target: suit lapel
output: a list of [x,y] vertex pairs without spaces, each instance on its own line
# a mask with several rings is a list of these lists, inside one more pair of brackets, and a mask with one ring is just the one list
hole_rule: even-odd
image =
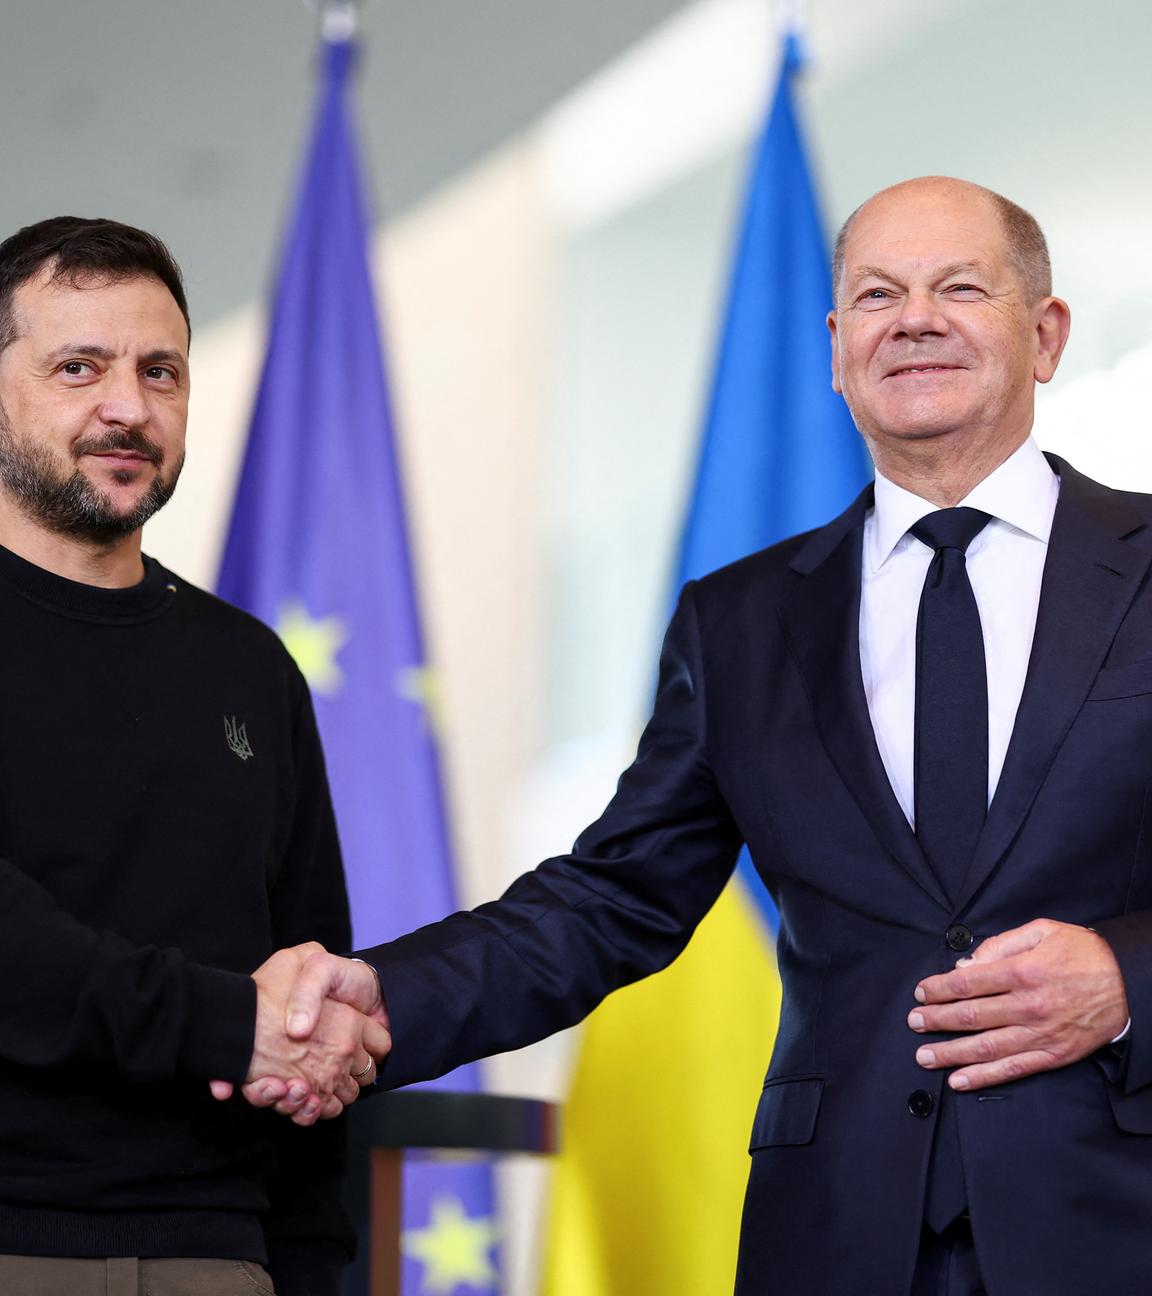
[[1120,495],[1087,479],[1060,460],[1049,455],[1062,480],[1044,572],[1029,669],[1000,781],[957,907],[966,905],[1000,862],[1015,837],[1088,692],[1149,565],[1152,556],[1121,539],[1144,526],[1142,516]]
[[882,843],[906,872],[942,907],[949,908],[947,897],[927,862],[893,792],[878,749],[867,706],[860,668],[859,623],[863,519],[873,500],[870,486],[846,513],[813,535],[792,561],[792,568],[804,577],[778,610],[791,651],[805,684],[820,738],[837,770]]

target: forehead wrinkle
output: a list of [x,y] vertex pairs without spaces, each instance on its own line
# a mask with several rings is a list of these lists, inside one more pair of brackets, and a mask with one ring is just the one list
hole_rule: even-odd
[[[72,342],[58,347],[49,352],[45,358],[48,362],[56,362],[70,356],[87,357],[107,361],[115,360],[120,353],[113,349],[100,344],[87,342]],[[184,353],[178,349],[155,347],[140,354],[139,358],[143,363],[169,362],[182,364],[186,362]]]
[[70,355],[89,356],[97,359],[110,360],[115,358],[115,352],[109,348],[93,343],[67,343],[51,351],[46,358],[51,361],[62,359],[66,356]]

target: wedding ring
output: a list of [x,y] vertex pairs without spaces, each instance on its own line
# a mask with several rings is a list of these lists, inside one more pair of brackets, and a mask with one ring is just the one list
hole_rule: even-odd
[[369,1074],[374,1064],[374,1060],[370,1055],[366,1066],[361,1070],[351,1074],[351,1078],[358,1080]]

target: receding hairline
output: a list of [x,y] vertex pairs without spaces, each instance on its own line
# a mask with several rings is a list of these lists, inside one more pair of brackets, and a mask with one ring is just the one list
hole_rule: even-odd
[[154,277],[169,291],[192,334],[182,273],[169,248],[154,234],[115,220],[64,215],[48,218],[23,227],[0,242],[0,353],[13,341],[12,305],[15,295],[24,284],[45,275],[46,281],[83,287],[92,284],[110,284],[138,277]]
[[58,256],[44,262],[31,274],[14,286],[5,312],[7,325],[0,339],[0,352],[23,336],[19,300],[22,290],[39,283],[48,288],[69,288],[81,291],[102,288],[138,280],[152,282],[165,290],[181,313],[187,330],[189,347],[191,342],[191,327],[180,303],[160,276],[146,269],[139,270],[73,267],[65,266]]
[[1052,287],[1050,257],[1046,239],[1038,222],[1029,212],[1003,195],[982,185],[949,177],[922,177],[916,180],[902,182],[882,189],[859,205],[842,224],[834,242],[832,261],[832,284],[834,300],[838,300],[841,280],[843,275],[846,243],[856,218],[875,200],[902,188],[934,182],[938,187],[972,191],[988,200],[999,217],[1009,260],[1020,276],[1032,302],[1051,295]]

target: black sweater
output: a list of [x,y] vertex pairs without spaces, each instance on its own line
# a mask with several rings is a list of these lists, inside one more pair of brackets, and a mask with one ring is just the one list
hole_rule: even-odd
[[270,1262],[278,1291],[314,1295],[331,1290],[352,1240],[340,1202],[343,1122],[324,1122],[307,1131],[237,1100],[219,1105],[208,1094],[208,1078],[243,1079],[251,1054],[256,1009],[251,973],[274,949],[313,938],[336,950],[349,947],[346,893],[320,747],[306,685],[276,637],[265,626],[146,560],[146,579],[132,589],[108,590],[63,580],[0,548],[0,910],[0,1252],[65,1256],[209,1256]]

